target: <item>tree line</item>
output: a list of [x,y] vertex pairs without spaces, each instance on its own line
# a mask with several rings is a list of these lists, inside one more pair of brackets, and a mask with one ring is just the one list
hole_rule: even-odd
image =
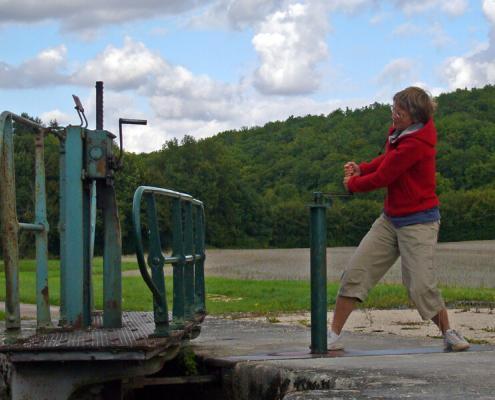
[[[134,253],[134,242],[131,217],[132,196],[138,185],[159,186],[191,194],[205,203],[207,245],[220,248],[309,247],[309,205],[314,191],[329,192],[342,192],[343,162],[370,160],[378,154],[384,144],[391,117],[389,105],[375,103],[358,109],[338,109],[327,115],[310,115],[271,122],[263,126],[222,132],[212,137],[198,140],[186,135],[182,140],[173,139],[165,142],[159,151],[137,154],[125,152],[124,169],[118,172],[115,183],[121,219],[124,253]],[[495,114],[495,87],[490,85],[480,89],[459,90],[436,97],[438,108],[435,119],[439,137],[437,149],[437,187],[441,202],[442,223],[439,241],[495,239]],[[384,190],[358,195],[346,200],[334,200],[327,210],[328,244],[334,246],[356,245],[382,210]],[[19,126],[15,134],[18,220],[33,221],[34,165],[34,141],[29,131]],[[47,173],[50,254],[58,255],[58,139],[47,136],[45,153]],[[164,228],[162,233],[165,246],[170,243],[169,208],[164,200],[159,212]],[[24,235],[21,241],[23,254],[32,253],[32,239]]]

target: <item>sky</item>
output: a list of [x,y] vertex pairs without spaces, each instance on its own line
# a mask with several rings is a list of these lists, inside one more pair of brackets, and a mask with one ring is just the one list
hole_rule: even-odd
[[390,103],[394,93],[408,86],[415,85],[425,88],[435,95],[461,88],[481,87],[495,82],[495,0],[148,0],[0,0],[0,112],[6,110],[19,114],[25,112],[48,123],[55,118],[61,125],[80,124],[71,95],[77,94],[84,105],[90,128],[95,129],[95,81],[103,81],[105,89],[104,128],[116,132],[118,128],[118,117],[148,119],[148,126],[124,127],[124,149],[133,152],[159,151],[167,140],[189,135],[199,139],[227,130],[263,125],[267,122],[311,114],[326,115],[338,108],[358,108],[375,102]]

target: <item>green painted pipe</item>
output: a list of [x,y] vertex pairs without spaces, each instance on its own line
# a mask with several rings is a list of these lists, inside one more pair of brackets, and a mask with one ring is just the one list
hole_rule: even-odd
[[310,205],[310,259],[311,281],[311,352],[315,354],[320,354],[327,353],[327,280],[326,257],[326,211],[327,205],[324,203],[322,193],[315,193],[314,198],[314,203]]

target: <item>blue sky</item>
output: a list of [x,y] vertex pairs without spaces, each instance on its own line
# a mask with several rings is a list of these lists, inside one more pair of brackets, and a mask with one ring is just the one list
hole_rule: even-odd
[[149,126],[126,128],[124,142],[126,150],[138,152],[158,150],[169,139],[187,134],[198,138],[210,136],[224,130],[261,125],[273,120],[283,120],[292,115],[327,114],[339,107],[360,107],[376,101],[388,103],[395,92],[409,85],[421,85],[435,95],[460,88],[480,87],[495,81],[495,0],[202,0],[142,0],[138,2],[127,0],[74,0],[61,3],[56,0],[0,0],[0,109],[40,117],[46,122],[56,118],[62,125],[79,122],[73,107],[71,94],[78,94],[86,108],[90,127],[94,127],[94,82],[100,80],[105,81],[105,128],[115,131],[118,117],[149,119]]

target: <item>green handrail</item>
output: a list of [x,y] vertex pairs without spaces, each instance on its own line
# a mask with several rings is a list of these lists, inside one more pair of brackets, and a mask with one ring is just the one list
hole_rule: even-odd
[[[134,194],[132,218],[136,243],[136,254],[139,267],[142,277],[152,293],[153,297],[155,324],[154,336],[169,336],[170,325],[165,287],[164,264],[173,264],[173,319],[172,329],[182,329],[187,321],[192,321],[197,314],[204,315],[205,307],[204,262],[205,258],[204,243],[205,231],[203,203],[187,194],[167,189],[148,186],[139,186]],[[161,195],[172,199],[172,256],[166,256],[162,253],[156,209],[155,195]],[[141,224],[141,203],[144,195],[146,199],[146,210],[148,223],[149,253],[146,262],[144,251]],[[147,268],[151,269],[151,276]]]

